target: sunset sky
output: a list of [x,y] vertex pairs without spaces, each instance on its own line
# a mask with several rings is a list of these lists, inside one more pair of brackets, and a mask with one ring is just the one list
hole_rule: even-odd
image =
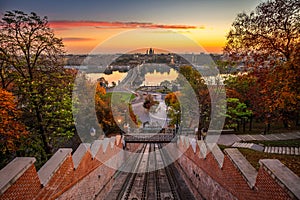
[[[122,52],[139,48],[146,48],[151,47],[156,48],[167,49],[183,53],[198,53],[202,51],[213,53],[221,53],[222,48],[225,44],[225,38],[237,14],[241,12],[249,12],[255,8],[262,0],[163,0],[111,0],[107,1],[95,0],[84,1],[68,0],[62,0],[58,1],[54,0],[0,0],[0,10],[1,18],[6,10],[21,10],[25,12],[35,12],[41,16],[47,16],[51,26],[54,30],[57,37],[63,38],[67,53],[80,54],[90,53],[94,48],[101,46],[101,52],[115,53]],[[187,42],[190,38],[193,42]]]

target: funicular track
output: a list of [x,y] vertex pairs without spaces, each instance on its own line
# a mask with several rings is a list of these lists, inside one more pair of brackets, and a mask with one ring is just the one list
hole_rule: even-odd
[[[170,159],[167,153],[163,148],[161,144],[149,143],[145,143],[142,147],[140,151],[140,155],[136,159],[134,163],[133,169],[132,173],[128,173],[128,174],[118,194],[117,199],[122,200],[140,200],[138,199],[146,200],[159,199],[157,200],[178,199],[187,199],[186,192],[182,192],[180,187],[174,174],[174,166],[168,165],[170,166],[164,167],[169,163],[168,159]],[[195,199],[190,195],[188,195],[188,199]]]

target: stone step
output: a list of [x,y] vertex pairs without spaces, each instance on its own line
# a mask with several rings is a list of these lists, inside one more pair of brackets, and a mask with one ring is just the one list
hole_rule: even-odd
[[264,153],[268,153],[268,151],[269,147],[265,147],[264,149]]
[[281,154],[282,154],[283,149],[282,151],[282,149],[284,148],[280,147],[279,146],[279,150],[278,153]]
[[279,152],[279,147],[275,147],[274,149],[274,153],[278,154]]
[[[254,150],[263,152],[264,151],[264,147],[263,146],[252,143],[236,142],[232,145],[232,147],[241,148],[246,148]],[[265,150],[266,152],[266,149]]]
[[268,146],[264,148],[263,152],[266,153],[282,154],[287,155],[300,155],[300,147],[268,147]]
[[295,153],[294,149],[296,148],[292,147],[291,148],[291,155],[294,155]]
[[286,149],[287,148],[283,147],[283,151],[282,154],[286,154]]

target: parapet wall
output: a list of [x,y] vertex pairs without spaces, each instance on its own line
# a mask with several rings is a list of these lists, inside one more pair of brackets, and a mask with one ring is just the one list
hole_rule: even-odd
[[[35,158],[28,158],[17,157],[10,163],[0,171],[0,199],[10,200],[25,199],[56,199],[62,196],[68,197],[68,194],[72,194],[72,199],[81,199],[75,197],[84,197],[86,200],[96,196],[101,196],[105,191],[110,189],[108,184],[116,170],[107,167],[96,158],[98,156],[105,160],[111,157],[123,149],[120,141],[120,137],[117,136],[109,139],[107,138],[103,140],[96,140],[92,145],[82,143],[72,155],[72,149],[67,148],[59,149],[37,173],[35,166],[34,167]],[[101,187],[102,191],[98,191]],[[85,183],[82,187],[79,186]]]
[[264,159],[260,160],[260,167],[258,173],[252,166],[238,150],[239,149],[231,148],[225,149],[225,154],[221,151],[217,145],[210,147],[202,141],[198,141],[185,137],[181,137],[176,144],[184,153],[177,161],[178,168],[181,168],[181,173],[196,196],[201,196],[205,199],[300,199],[300,178],[279,161],[274,159]]
[[[268,159],[260,160],[260,168],[257,172],[237,149],[228,148],[223,152],[219,149],[217,145],[208,145],[201,141],[186,137],[180,136],[177,142],[172,144],[172,148],[180,149],[183,154],[175,163],[184,179],[191,189],[197,199],[300,199],[300,181],[299,177],[277,160],[272,160]],[[59,149],[43,167],[37,172],[34,166],[35,158],[16,158],[4,168],[0,172],[0,199],[99,199],[103,199],[114,183],[114,177],[117,170],[108,167],[101,162],[108,159],[122,151],[122,145],[119,136],[111,138],[107,138],[103,140],[97,140],[92,144],[82,143],[72,155],[71,149]],[[138,148],[138,144],[132,143],[130,147],[131,152]]]

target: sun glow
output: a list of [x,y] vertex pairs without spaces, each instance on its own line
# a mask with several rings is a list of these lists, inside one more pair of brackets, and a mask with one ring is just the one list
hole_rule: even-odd
[[[153,47],[158,46],[163,49],[170,50],[179,53],[197,53],[201,52],[220,53],[225,43],[225,39],[226,31],[221,28],[216,29],[201,27],[190,27],[182,28],[184,27],[166,28],[165,27],[159,28],[155,27],[147,28],[142,28],[138,27],[134,29],[131,27],[129,28],[116,26],[110,27],[111,26],[99,27],[94,24],[86,23],[65,23],[67,24],[59,23],[50,23],[50,27],[53,28],[58,37],[62,38],[66,48],[67,53],[80,54],[85,54],[91,52],[96,47],[119,34],[125,34],[126,38],[120,38],[111,43],[105,48],[106,53],[117,53],[151,46]],[[126,35],[126,32],[130,31],[135,30],[137,34]],[[190,38],[190,42],[182,38]],[[194,43],[196,43],[198,47],[196,49]]]

